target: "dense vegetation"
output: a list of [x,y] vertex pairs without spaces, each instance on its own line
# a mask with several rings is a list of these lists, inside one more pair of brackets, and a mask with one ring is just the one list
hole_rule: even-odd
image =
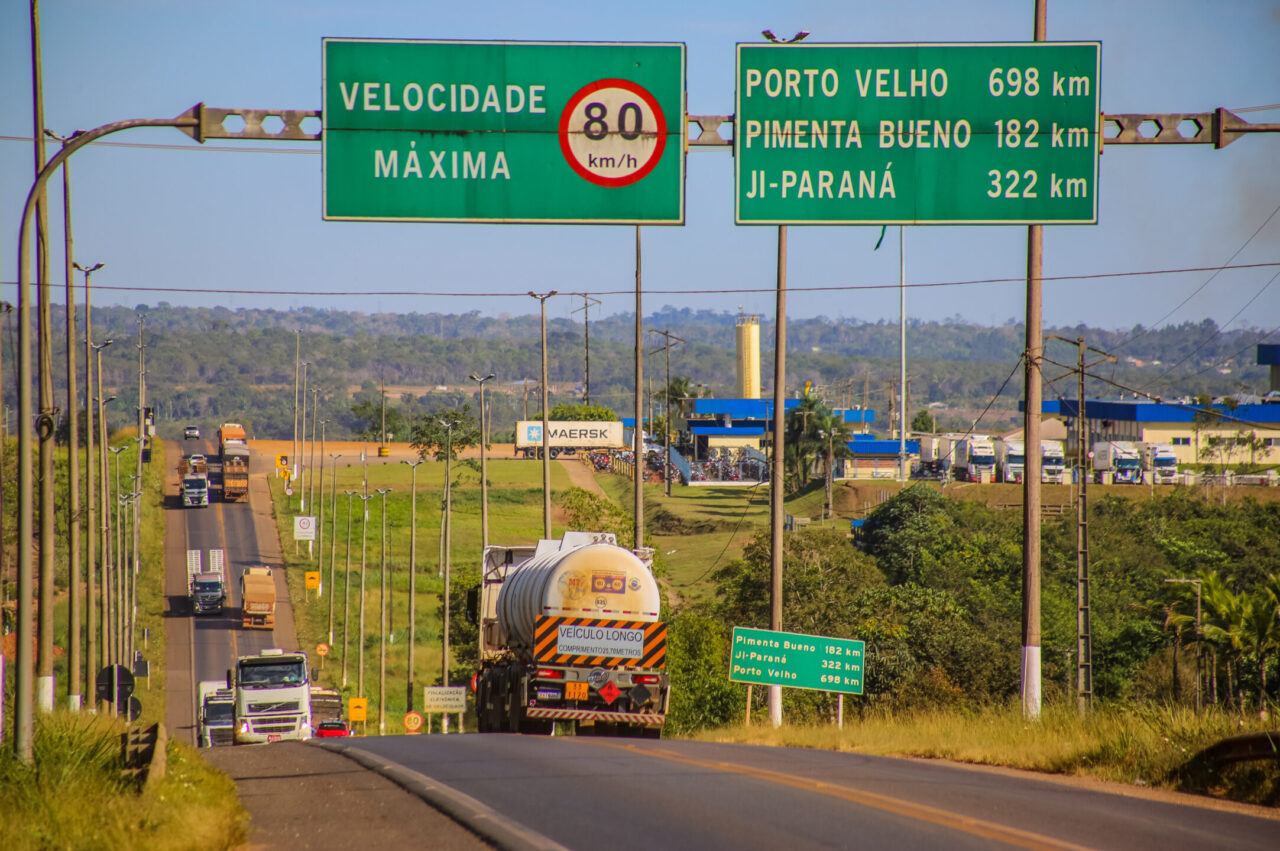
[[[787,534],[784,566],[784,629],[805,633],[861,639],[867,642],[865,695],[859,709],[973,708],[1004,703],[1018,695],[1021,636],[1021,514],[992,510],[978,503],[947,498],[929,485],[915,485],[880,505],[867,520],[860,547],[832,528]],[[1280,504],[1247,500],[1221,506],[1180,489],[1165,497],[1139,501],[1107,496],[1095,503],[1090,525],[1094,696],[1101,703],[1148,702],[1193,705],[1197,656],[1201,658],[1204,701],[1235,711],[1257,713],[1276,701],[1277,659],[1280,649]],[[722,666],[732,625],[768,627],[770,555],[767,535],[760,535],[735,562],[714,572],[714,600],[674,616],[673,634],[697,643],[706,666]],[[1076,532],[1074,517],[1044,524],[1042,602],[1045,691],[1049,702],[1073,700],[1074,664],[1065,651],[1076,642]],[[680,707],[675,724],[688,729],[741,716],[742,699],[713,693],[698,706]],[[817,719],[833,712],[834,695],[788,690],[787,700],[795,716]],[[1196,634],[1194,584],[1164,582],[1172,578],[1201,580],[1202,627]]]

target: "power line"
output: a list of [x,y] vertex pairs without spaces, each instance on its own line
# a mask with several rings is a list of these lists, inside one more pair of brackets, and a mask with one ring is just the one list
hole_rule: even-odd
[[[430,290],[346,291],[246,289],[107,285],[94,282],[94,290],[101,291],[230,295],[360,297],[512,298],[525,292],[436,291]],[[1280,260],[1260,263],[1202,267],[1193,267],[1042,277],[1044,282],[1066,282],[1134,277],[1142,277],[1201,272],[1280,267]],[[753,288],[691,289],[653,289],[645,292],[660,295],[697,295],[774,293],[774,287]],[[1013,278],[991,278],[904,284],[907,289],[924,289],[991,284],[1025,283],[1025,277]],[[790,292],[842,292],[876,290],[898,290],[904,285],[896,283],[788,287]],[[592,296],[634,296],[634,289],[590,291]],[[0,285],[16,285],[15,281],[0,281]],[[73,284],[73,289],[84,289],[82,284]]]
[[1275,282],[1280,275],[1280,271],[1272,276],[1255,295],[1246,302],[1227,322],[1220,326],[1211,334],[1207,336],[1186,355],[1157,377],[1157,381],[1167,378],[1175,369],[1188,360],[1205,346],[1222,334],[1226,328]]
[[1150,324],[1147,328],[1111,347],[1117,350],[1138,339],[1150,333],[1202,291],[1225,269],[1236,268],[1229,265],[1248,246],[1276,215],[1280,210],[1280,205],[1275,209],[1254,232],[1228,259],[1224,266],[1215,270],[1203,283],[1156,322]]

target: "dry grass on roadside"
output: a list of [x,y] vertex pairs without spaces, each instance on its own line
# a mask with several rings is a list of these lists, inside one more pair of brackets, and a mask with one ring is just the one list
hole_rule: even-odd
[[[1038,721],[1024,720],[1019,707],[986,709],[967,713],[928,711],[907,714],[869,713],[861,718],[847,718],[843,731],[833,726],[786,726],[776,729],[763,725],[725,727],[694,734],[697,740],[837,750],[877,755],[935,758],[1167,788],[1184,788],[1178,771],[1198,751],[1226,737],[1274,728],[1272,722],[1214,711],[1198,714],[1189,710],[1160,707],[1102,707],[1082,720],[1071,707],[1047,707]],[[1270,763],[1233,769],[1224,776],[1218,788],[1193,790],[1226,794],[1234,798],[1275,805],[1280,785],[1280,767]],[[1241,783],[1244,774],[1253,779]]]
[[120,737],[126,727],[122,721],[86,714],[59,713],[38,719],[34,743],[35,759],[31,765],[19,764],[7,747],[0,755],[0,847],[13,851],[41,848],[124,848],[158,850],[232,847],[244,840],[244,815],[232,780],[209,767],[191,747],[171,740],[167,751],[168,771],[165,778],[144,791],[123,776]]

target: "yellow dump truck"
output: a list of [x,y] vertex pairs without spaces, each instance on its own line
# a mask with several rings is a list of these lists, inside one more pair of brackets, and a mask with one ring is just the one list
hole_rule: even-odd
[[243,628],[258,628],[273,629],[276,598],[274,579],[270,567],[258,565],[246,567],[241,575],[242,623]]

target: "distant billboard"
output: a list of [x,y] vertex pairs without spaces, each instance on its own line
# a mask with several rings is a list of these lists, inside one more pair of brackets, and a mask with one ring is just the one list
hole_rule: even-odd
[[[603,448],[625,448],[622,423],[617,421],[610,422],[590,421],[548,421],[547,446],[559,448],[596,447]],[[516,431],[516,448],[540,447],[543,443],[542,421],[518,421]]]

